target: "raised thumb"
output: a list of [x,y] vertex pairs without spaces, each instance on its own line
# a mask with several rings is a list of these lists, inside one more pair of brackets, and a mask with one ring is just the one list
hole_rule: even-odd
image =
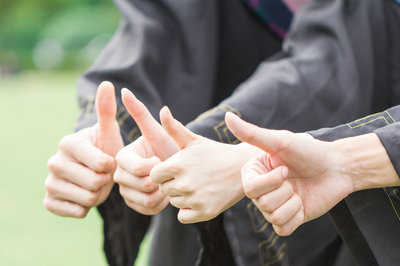
[[236,115],[228,111],[225,116],[225,121],[228,128],[240,141],[245,142],[258,147],[265,151],[270,152],[275,152],[281,148],[285,141],[282,134],[277,130],[264,129],[243,120]]
[[115,91],[114,87],[112,83],[107,81],[104,81],[99,85],[96,97],[95,105],[96,107],[97,117],[100,131],[100,135],[105,134],[108,130],[108,129],[112,128],[114,123],[115,123],[116,109]]
[[147,140],[154,154],[162,160],[166,160],[168,158],[178,150],[174,142],[163,128],[153,117],[145,105],[139,100],[134,96],[134,94],[127,89],[122,89],[121,93],[122,95],[122,100],[127,110],[135,121],[139,128],[141,132],[143,137]]
[[165,130],[175,142],[177,145],[179,149],[184,149],[186,147],[190,146],[190,144],[194,141],[198,139],[198,136],[192,132],[183,125],[173,117],[168,107],[166,106],[165,106],[161,109],[160,114],[160,120],[162,125]]
[[150,140],[153,140],[160,137],[165,133],[163,129],[159,123],[155,120],[145,105],[141,101],[136,98],[132,92],[124,88],[121,92],[124,105],[129,113],[135,121],[139,128],[143,136]]

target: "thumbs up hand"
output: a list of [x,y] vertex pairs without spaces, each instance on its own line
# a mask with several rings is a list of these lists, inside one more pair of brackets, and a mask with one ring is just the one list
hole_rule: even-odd
[[84,129],[76,133],[63,137],[59,144],[59,149],[57,153],[49,159],[48,166],[50,173],[45,182],[46,194],[43,203],[48,210],[58,215],[71,217],[82,218],[86,216],[91,207],[101,204],[108,196],[114,183],[112,177],[116,167],[114,156],[123,147],[123,143],[117,121],[115,120],[116,112],[116,105],[114,87],[110,82],[102,82],[98,89],[96,99],[96,107],[98,123],[92,127]]
[[209,220],[215,217],[241,199],[244,195],[240,178],[240,169],[243,163],[261,151],[256,148],[249,145],[233,145],[225,144],[213,141],[195,134],[186,128],[179,122],[173,118],[168,108],[164,107],[160,113],[161,122],[164,128],[178,146],[180,151],[164,162],[157,165],[152,169],[150,175],[153,181],[160,184],[160,190],[169,197],[169,200],[172,205],[180,209],[178,215],[179,221],[183,223],[191,223]]
[[259,209],[267,220],[272,224],[278,235],[289,235],[303,223],[316,218],[324,214],[353,191],[353,186],[350,176],[346,171],[345,157],[338,153],[334,142],[325,142],[317,140],[304,133],[293,133],[288,131],[263,129],[242,120],[238,117],[231,113],[227,113],[225,121],[228,127],[237,138],[243,141],[256,146],[265,151],[265,152],[248,161],[242,168],[242,180],[245,193]]
[[114,181],[119,184],[120,193],[129,207],[143,214],[150,215],[156,214],[165,208],[169,202],[168,198],[159,190],[159,186],[150,179],[149,175],[151,170],[154,166],[177,152],[178,148],[174,142],[161,126],[152,116],[144,104],[140,101],[128,89],[123,89],[121,93],[123,102],[127,110],[135,121],[141,131],[142,136],[122,149],[117,155],[117,169],[114,175]]

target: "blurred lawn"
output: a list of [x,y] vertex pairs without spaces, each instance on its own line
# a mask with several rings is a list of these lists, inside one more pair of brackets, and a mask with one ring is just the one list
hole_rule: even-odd
[[[0,224],[0,265],[86,265],[107,265],[102,250],[102,231],[101,220],[95,210],[91,211],[86,219],[82,220],[58,217],[45,210],[41,203],[45,193],[43,184],[48,172],[46,165],[47,159],[56,152],[59,139],[63,136],[72,132],[78,113],[78,108],[76,102],[76,87],[75,83],[78,73],[32,72],[26,72],[15,77],[0,80],[0,199],[1,205]],[[142,258],[142,262],[135,265],[145,265],[146,258]]]

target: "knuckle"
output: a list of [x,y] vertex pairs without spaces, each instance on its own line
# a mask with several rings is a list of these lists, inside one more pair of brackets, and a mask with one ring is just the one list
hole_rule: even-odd
[[243,183],[244,193],[245,193],[247,197],[251,198],[255,198],[256,197],[255,192],[256,192],[256,188],[253,183],[254,182],[247,181],[249,182],[245,182]]
[[51,177],[47,177],[44,183],[44,188],[45,186],[46,191],[50,191],[52,188],[52,179]]
[[123,148],[116,154],[115,159],[119,165],[120,164],[121,164],[123,160],[124,154],[124,149],[126,148]]
[[113,177],[113,181],[116,183],[120,184],[121,183],[123,179],[122,178],[122,173],[123,173],[121,169],[118,167],[114,173]]
[[142,186],[142,187],[145,193],[146,192],[151,192],[156,189],[156,186],[154,182],[153,182],[149,179],[150,180],[145,180]]
[[126,200],[124,201],[130,200],[127,195],[128,195],[127,191],[125,187],[120,185],[119,188],[119,192],[121,196]]
[[86,206],[95,206],[96,202],[98,198],[98,197],[97,193],[87,193],[87,195],[85,197],[84,202]]
[[120,175],[118,174],[114,174],[113,177],[113,181],[116,183],[120,184],[121,180]]
[[202,214],[201,216],[208,220],[210,220],[216,216],[217,216],[218,212],[217,212],[213,209],[209,208],[209,209],[204,210],[200,213]]
[[282,216],[273,212],[269,217],[269,222],[275,225],[279,225],[278,226],[283,224],[283,220],[284,220]]
[[59,142],[59,148],[60,150],[64,150],[69,149],[70,146],[72,142],[73,137],[71,136],[73,135],[68,135],[63,137],[62,137],[60,141]]
[[88,184],[90,190],[92,190],[96,191],[100,189],[104,182],[103,177],[99,175],[94,175],[90,180]]
[[274,209],[274,207],[272,203],[270,202],[272,201],[266,200],[260,200],[258,204],[258,205],[261,210],[261,211],[265,212],[269,212],[269,213],[273,211]]
[[156,201],[154,197],[146,197],[148,198],[144,199],[143,204],[146,208],[154,208],[156,204]]
[[54,211],[52,211],[53,207],[52,200],[47,196],[46,196],[43,201],[43,206],[48,210],[52,212]]
[[59,166],[57,158],[57,155],[53,155],[55,156],[50,157],[48,161],[47,162],[47,167],[51,172],[56,173],[59,171]]
[[86,217],[88,213],[89,209],[86,209],[82,207],[78,207],[80,208],[77,208],[74,212],[73,216],[76,218],[82,219]]
[[281,236],[288,236],[293,232],[286,226],[274,226],[274,229],[277,234]]
[[111,163],[110,159],[104,156],[101,156],[103,157],[97,159],[95,166],[97,172],[104,172],[109,169],[109,167]]
[[131,164],[130,170],[129,170],[131,174],[135,175],[136,176],[142,176],[149,175],[149,172],[147,171],[146,170],[142,165],[138,164],[133,164],[132,166]]
[[137,207],[134,203],[124,198],[124,201],[127,206],[132,209],[136,211],[146,215],[148,213],[146,213],[139,209]]

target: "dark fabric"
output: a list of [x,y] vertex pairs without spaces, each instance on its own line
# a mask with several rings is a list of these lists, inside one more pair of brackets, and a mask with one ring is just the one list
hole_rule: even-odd
[[[152,226],[154,236],[151,244],[149,261],[149,265],[191,265],[195,265],[199,255],[200,243],[199,237],[197,231],[193,229],[191,225],[182,226],[177,220],[178,209],[170,205],[169,205],[159,214],[153,217]],[[228,252],[230,253],[229,245],[228,247]],[[224,255],[227,253],[221,253]]]
[[[124,15],[120,28],[112,40],[91,68],[78,80],[78,95],[82,111],[76,130],[95,124],[96,120],[93,101],[97,86],[103,80],[108,80],[114,83],[117,89],[118,119],[121,129],[121,133],[126,144],[137,138],[141,134],[121,103],[119,88],[126,87],[130,89],[143,101],[156,119],[161,105],[168,105],[176,117],[183,122],[188,122],[229,95],[245,79],[253,72],[258,63],[280,49],[280,40],[274,35],[238,1],[193,1],[183,4],[179,0],[153,1],[135,1],[115,0],[117,5]],[[131,265],[135,258],[142,238],[149,226],[149,217],[136,213],[125,205],[116,185],[107,201],[98,208],[104,220],[105,241],[104,246],[108,262],[112,265]],[[198,234],[192,225],[181,225],[176,218],[177,209],[169,207],[153,219],[154,237],[152,243],[150,265],[194,265],[199,251]],[[232,261],[231,250],[221,223],[206,225],[202,239],[209,239],[202,252],[205,261]],[[225,246],[225,252],[221,252],[221,245]]]
[[[313,1],[301,11],[295,19],[281,54],[261,64],[253,75],[237,89],[233,95],[224,101],[211,112],[201,116],[198,120],[189,124],[189,128],[198,133],[223,142],[235,143],[235,139],[226,129],[223,118],[226,111],[235,112],[246,120],[263,127],[302,131],[314,128],[339,124],[387,107],[399,89],[395,69],[399,61],[390,44],[398,38],[393,22],[397,16],[393,1]],[[255,220],[257,215],[242,208],[240,215],[235,211],[235,206],[223,213],[226,217],[231,214],[233,218],[225,219],[225,228],[231,228],[235,232],[251,227],[251,220]],[[251,265],[252,261],[240,244],[246,239],[255,246],[262,243],[253,234],[239,240],[242,242],[230,241],[235,255],[240,254],[241,258],[236,258],[236,262],[244,261],[241,265]],[[365,261],[374,264],[378,258],[369,259],[359,252],[352,250],[353,257],[360,263]],[[366,217],[353,212],[354,220],[368,220]],[[265,227],[262,233],[267,241],[271,235]],[[270,259],[276,258],[279,252],[269,254]],[[262,259],[264,254],[260,250],[259,254]],[[274,249],[279,251],[279,243]],[[355,207],[349,205],[349,210]],[[241,227],[236,226],[241,221]],[[360,228],[364,236],[364,229]],[[382,253],[378,256],[386,257]]]
[[[168,105],[179,120],[186,123],[234,90],[235,92],[215,108],[187,126],[195,132],[222,142],[236,143],[234,137],[228,132],[224,123],[225,111],[233,111],[249,121],[264,127],[279,128],[301,131],[336,125],[369,113],[388,102],[386,88],[391,88],[393,80],[388,78],[390,71],[386,17],[382,9],[387,6],[390,0],[315,0],[299,12],[295,18],[281,53],[266,59],[279,45],[268,29],[237,1],[225,0],[195,0],[191,1],[169,0],[156,1],[126,0],[115,0],[124,15],[120,29],[94,65],[78,82],[78,93],[82,113],[77,129],[91,125],[95,122],[93,101],[97,86],[104,79],[114,82],[117,88],[126,87],[132,90],[149,108],[155,118],[162,105]],[[218,262],[225,255],[228,263],[234,254],[235,263],[239,265],[263,265],[266,261],[280,265],[305,258],[319,262],[319,258],[337,254],[337,239],[331,225],[323,219],[315,220],[328,236],[323,241],[318,237],[305,244],[294,236],[286,241],[278,238],[266,246],[273,246],[270,253],[259,247],[271,240],[272,233],[266,226],[238,239],[253,247],[244,250],[232,237],[227,244],[223,229],[239,232],[245,228],[253,228],[252,219],[259,217],[253,206],[240,207],[241,203],[224,214],[222,227],[219,219],[197,225],[207,243],[203,243],[203,261],[215,261],[212,256],[219,255]],[[134,259],[141,234],[132,237],[133,227],[137,225],[141,233],[148,227],[148,217],[136,215],[143,222],[131,221],[130,210],[125,206],[116,188],[109,199],[99,208],[105,221],[106,239],[105,248],[110,264],[123,266]],[[122,106],[118,91],[118,118],[125,143],[132,142],[140,133]],[[163,237],[159,234],[154,236],[154,243],[177,244],[175,248],[169,247],[165,250],[158,250],[156,255],[166,259],[162,265],[179,265],[176,259],[183,243],[169,239],[158,242]],[[172,223],[160,223],[165,226],[158,232],[169,232],[173,237],[194,227],[179,224],[172,211],[166,217]],[[208,245],[220,241],[224,247],[230,247],[232,252],[217,253],[218,245]],[[277,244],[287,241],[287,250],[281,253]],[[192,239],[193,249],[197,250],[197,239]],[[318,246],[318,250],[307,248],[310,243]],[[291,252],[290,241],[294,243],[295,252]],[[235,19],[228,23],[228,16]],[[168,255],[167,250],[177,253]]]
[[[243,199],[228,211],[225,212],[224,218],[225,228],[232,247],[236,263],[241,266],[250,265],[336,265],[354,265],[351,259],[345,264],[337,264],[337,257],[343,251],[343,257],[351,258],[346,249],[342,246],[342,241],[335,229],[331,224],[329,217],[325,215],[318,219],[305,224],[300,227],[289,237],[280,237],[274,231],[271,224],[267,222],[252,202],[247,199]],[[244,209],[248,212],[246,214],[242,213]]]
[[284,1],[278,0],[241,0],[246,3],[249,8],[265,23],[270,27],[270,29],[283,38],[286,34],[287,30],[288,30],[292,20],[293,16],[293,12],[288,5]]
[[[150,217],[145,217],[135,212],[130,211],[125,204],[124,205],[119,196],[117,185],[115,186],[107,202],[99,206],[98,210],[103,218],[104,224],[104,249],[109,251],[105,253],[108,263],[113,266],[122,265],[133,265],[135,257],[137,256],[138,250],[140,243],[147,231],[150,221]],[[114,224],[115,220],[122,221]]]
[[[381,189],[373,189],[357,192],[352,194],[330,211],[331,216],[344,240],[359,265],[397,265],[400,260],[400,218],[400,208],[399,187],[390,187]],[[396,106],[385,111],[333,128],[326,128],[311,132],[314,137],[323,140],[332,141],[341,138],[359,135],[367,133],[375,132],[381,140],[391,159],[397,165],[400,157],[400,150],[397,148],[400,142],[398,130],[398,121],[400,118],[400,106]]]

